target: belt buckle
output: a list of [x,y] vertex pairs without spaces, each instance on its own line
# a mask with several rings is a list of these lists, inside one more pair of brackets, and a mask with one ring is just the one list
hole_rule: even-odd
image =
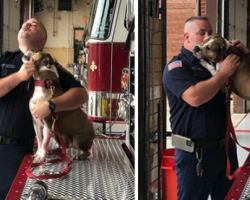
[[[50,79],[45,79],[44,82],[44,86],[47,90],[48,89],[52,86],[53,86],[53,81]],[[49,81],[48,85],[47,82],[47,81]]]

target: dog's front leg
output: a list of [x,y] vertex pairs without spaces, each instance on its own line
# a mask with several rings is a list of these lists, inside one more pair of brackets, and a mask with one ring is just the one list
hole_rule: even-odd
[[37,149],[36,153],[32,156],[35,158],[41,153],[39,153],[41,150],[42,143],[43,137],[43,132],[42,128],[43,129],[41,125],[40,126],[36,119],[33,119],[33,123],[36,134],[37,145]]
[[215,66],[211,65],[204,60],[205,59],[200,59],[200,64],[208,70],[211,74],[213,77],[217,72],[217,70],[213,67]]
[[219,71],[220,67],[220,63],[218,61],[216,64],[216,73]]
[[38,155],[34,158],[34,162],[41,162],[45,161],[46,157],[46,151],[44,147],[45,144],[49,136],[50,132],[49,128],[46,127],[48,126],[44,126],[43,131],[43,138],[41,144],[40,149],[36,154]]

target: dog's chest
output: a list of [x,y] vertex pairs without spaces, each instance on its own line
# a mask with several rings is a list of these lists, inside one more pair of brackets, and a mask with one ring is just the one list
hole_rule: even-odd
[[38,99],[48,99],[48,98],[50,94],[50,90],[48,89],[44,89],[44,88],[39,86],[35,86],[34,88],[34,92],[32,98],[31,97],[29,105],[31,109],[34,105],[32,102],[33,100]]
[[45,92],[43,87],[37,86],[34,87],[34,92],[32,98],[33,99],[46,99],[47,95],[48,97],[49,89],[48,92]]
[[[32,97],[29,102],[29,106],[30,110],[34,105],[32,102],[33,100],[40,99],[45,99],[46,97],[45,93],[43,92],[43,88],[38,86],[35,86],[34,88],[34,92]],[[38,125],[42,127],[44,126],[43,120],[41,120],[37,118],[35,118],[33,117],[34,120],[36,124],[40,124]]]

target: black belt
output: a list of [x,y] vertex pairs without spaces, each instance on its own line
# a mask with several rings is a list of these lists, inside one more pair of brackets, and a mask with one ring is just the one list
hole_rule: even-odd
[[32,144],[34,139],[33,138],[17,139],[11,138],[4,136],[0,136],[0,145],[27,145]]
[[195,148],[200,148],[204,149],[213,148],[223,148],[225,145],[225,138],[222,138],[222,139],[214,141],[204,141],[194,140]]

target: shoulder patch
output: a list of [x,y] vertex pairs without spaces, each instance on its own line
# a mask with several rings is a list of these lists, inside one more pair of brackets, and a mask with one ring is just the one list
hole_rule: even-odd
[[178,61],[175,61],[169,64],[168,66],[168,70],[170,71],[175,68],[180,67],[182,67],[182,61],[180,60],[176,60]]

